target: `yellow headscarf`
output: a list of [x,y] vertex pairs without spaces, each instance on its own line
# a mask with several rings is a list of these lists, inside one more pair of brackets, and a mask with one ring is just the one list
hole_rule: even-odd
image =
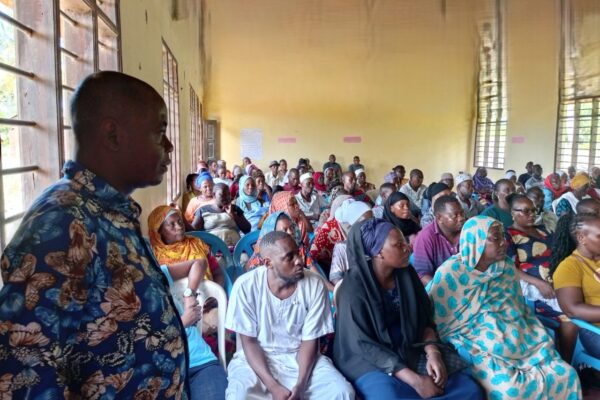
[[[169,245],[164,243],[159,230],[166,218],[174,212],[182,215],[178,209],[168,206],[163,205],[156,208],[151,212],[148,218],[148,226],[150,242],[155,256],[157,260],[160,264],[171,264],[198,259],[207,259],[210,249],[208,245],[198,238],[187,236],[181,241]],[[207,267],[204,278],[212,281],[212,272]]]
[[578,172],[571,180],[570,187],[575,190],[580,188],[584,186],[585,185],[590,183],[590,179],[588,175],[584,172]]

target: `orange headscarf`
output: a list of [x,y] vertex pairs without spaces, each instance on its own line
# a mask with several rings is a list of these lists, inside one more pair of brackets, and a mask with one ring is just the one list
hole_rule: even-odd
[[[289,206],[290,199],[294,197],[294,194],[290,191],[282,191],[276,193],[272,198],[269,210],[269,215],[279,211],[283,211],[289,215],[291,215],[290,211]],[[295,218],[294,221],[300,230],[302,242],[306,245],[309,243],[306,222],[306,218]],[[300,214],[303,211],[299,210]]]
[[[209,246],[199,239],[194,237],[185,236],[183,240],[172,244],[165,244],[162,239],[160,232],[160,228],[167,217],[174,212],[182,215],[178,209],[168,206],[163,205],[156,208],[151,212],[148,218],[148,226],[150,242],[155,256],[157,260],[160,264],[172,264],[180,262],[198,259],[206,259],[210,251]],[[212,272],[207,267],[204,278],[212,281]]]

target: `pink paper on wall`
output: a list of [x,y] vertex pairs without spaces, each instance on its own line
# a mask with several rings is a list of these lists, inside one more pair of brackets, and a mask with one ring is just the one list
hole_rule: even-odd
[[347,136],[343,137],[343,142],[346,143],[361,143],[362,141],[362,137],[360,136]]
[[511,138],[511,142],[514,144],[523,144],[525,141],[525,137],[521,136],[516,136]]
[[296,138],[294,137],[279,137],[278,139],[278,143],[286,144],[295,143],[296,143]]

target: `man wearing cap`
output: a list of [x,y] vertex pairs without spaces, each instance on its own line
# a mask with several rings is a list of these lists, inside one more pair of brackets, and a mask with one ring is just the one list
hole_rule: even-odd
[[265,177],[265,181],[267,185],[269,185],[273,190],[277,185],[282,185],[282,181],[283,177],[279,173],[279,163],[276,159],[270,162],[269,167],[270,171],[266,173]]
[[484,207],[482,204],[472,198],[474,189],[472,176],[469,174],[461,171],[456,178],[457,190],[457,199],[464,211],[466,219],[479,215],[483,211]]
[[435,219],[433,210],[435,202],[439,197],[446,195],[453,195],[450,189],[445,183],[440,182],[436,183],[432,183],[427,190],[425,196],[430,202],[429,209],[425,210],[421,219],[420,222],[421,227],[423,228],[432,223]]
[[[426,286],[433,277],[435,272],[440,265],[450,257],[458,252],[460,232],[465,221],[464,211],[455,197],[447,194],[436,198],[433,203],[433,209],[435,218],[433,222],[419,232],[415,240],[413,254],[413,260],[412,264],[423,284]],[[445,184],[436,184],[446,186]]]
[[322,210],[324,210],[326,206],[325,201],[321,195],[314,190],[314,180],[312,174],[307,172],[300,176],[300,180],[301,190],[295,196],[300,208],[311,223],[315,227],[319,220]]

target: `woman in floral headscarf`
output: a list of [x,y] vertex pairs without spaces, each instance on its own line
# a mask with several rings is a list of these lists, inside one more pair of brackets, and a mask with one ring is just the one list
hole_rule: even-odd
[[502,224],[491,217],[477,216],[468,220],[463,227],[460,238],[460,253],[452,257],[440,266],[427,289],[434,303],[434,321],[441,339],[467,351],[471,358],[473,375],[485,389],[490,399],[528,398],[577,399],[581,397],[581,389],[576,371],[560,358],[543,326],[526,304],[522,296],[513,261],[507,256]]
[[279,211],[282,211],[289,215],[300,231],[301,241],[307,247],[309,244],[308,232],[312,232],[312,226],[301,210],[297,201],[293,193],[289,191],[282,191],[275,194],[272,199],[268,215],[270,215]]

